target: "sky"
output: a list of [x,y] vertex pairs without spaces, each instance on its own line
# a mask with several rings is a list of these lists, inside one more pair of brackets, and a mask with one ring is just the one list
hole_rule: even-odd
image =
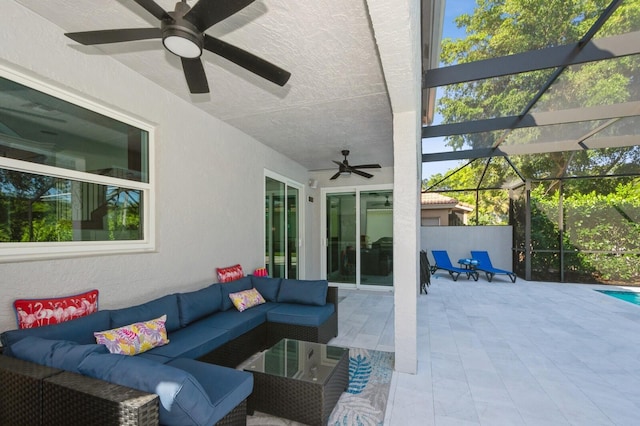
[[[457,28],[454,22],[454,18],[464,13],[472,14],[475,4],[475,0],[447,0],[445,7],[445,13],[443,25],[443,39],[448,38],[464,38],[466,35],[464,29]],[[436,162],[423,163],[422,170],[422,179],[428,179],[433,175],[439,173],[443,174],[450,169],[454,169],[461,164],[459,161],[442,161]],[[448,151],[452,149],[445,146],[444,138],[432,138],[423,140],[422,147],[424,153],[428,153]],[[433,124],[435,125],[441,123],[442,119],[441,114],[435,114]],[[436,97],[438,98],[441,94],[442,90],[438,87]]]

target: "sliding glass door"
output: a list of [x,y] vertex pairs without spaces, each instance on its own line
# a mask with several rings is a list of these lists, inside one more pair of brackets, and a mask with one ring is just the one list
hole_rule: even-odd
[[348,193],[326,194],[326,201],[327,251],[326,255],[327,271],[327,279],[332,282],[341,283],[356,283],[356,238],[357,234],[356,217],[356,193]]
[[300,243],[299,222],[300,218],[299,197],[300,189],[291,183],[286,183],[276,178],[265,176],[265,265],[270,277],[299,278],[299,247]]
[[389,189],[361,191],[357,189],[347,190],[326,192],[324,201],[326,246],[325,259],[327,280],[334,283],[353,284],[357,286],[393,286],[393,192]]

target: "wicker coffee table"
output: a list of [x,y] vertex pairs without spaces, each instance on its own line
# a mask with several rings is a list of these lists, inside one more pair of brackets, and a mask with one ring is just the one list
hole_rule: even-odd
[[347,389],[349,378],[348,366],[349,364],[348,349],[322,344],[287,339],[283,339],[267,350],[259,354],[243,365],[243,370],[254,373],[254,389],[248,400],[248,413],[252,415],[255,410],[311,425],[325,425],[340,396]]

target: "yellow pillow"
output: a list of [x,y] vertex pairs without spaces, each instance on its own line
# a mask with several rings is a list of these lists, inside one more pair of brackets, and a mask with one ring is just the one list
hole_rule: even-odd
[[149,350],[155,347],[164,345],[169,343],[165,326],[166,318],[166,314],[160,317],[149,321],[136,323],[118,328],[94,333],[97,343],[105,345],[111,353],[130,355],[135,355]]
[[265,303],[265,300],[259,292],[254,288],[235,293],[230,293],[229,296],[232,302],[237,309],[237,310],[241,312],[249,308]]

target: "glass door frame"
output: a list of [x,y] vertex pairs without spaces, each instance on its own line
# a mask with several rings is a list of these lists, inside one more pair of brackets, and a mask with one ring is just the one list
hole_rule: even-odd
[[[355,193],[356,199],[356,229],[360,231],[361,225],[361,192],[380,191],[394,191],[394,184],[381,184],[379,185],[353,186],[327,187],[321,188],[321,264],[321,278],[327,279],[327,248],[329,244],[327,237],[327,194]],[[330,282],[330,285],[348,289],[361,289],[383,291],[393,291],[394,286],[386,286],[361,284],[361,259],[360,255],[361,251],[361,241],[358,236],[356,239],[356,275],[355,284]],[[361,232],[357,232],[357,236]]]
[[[285,185],[285,194],[284,198],[286,206],[287,194],[287,187],[295,188],[298,192],[297,219],[298,236],[297,247],[297,270],[299,279],[304,279],[305,275],[304,234],[305,236],[304,221],[305,214],[304,213],[305,205],[304,201],[306,196],[304,192],[305,186],[298,182],[272,171],[265,169],[262,181],[263,189],[262,203],[263,207],[267,195],[266,186],[266,179],[269,178],[276,180]],[[265,260],[266,253],[264,251],[266,244],[269,230],[266,228],[266,224],[263,224],[262,253],[262,262],[267,266]],[[287,225],[284,226],[284,242],[288,241]],[[285,259],[288,259],[288,247],[285,242]],[[289,265],[285,265],[285,276],[288,277]],[[285,213],[285,218],[289,218]]]

